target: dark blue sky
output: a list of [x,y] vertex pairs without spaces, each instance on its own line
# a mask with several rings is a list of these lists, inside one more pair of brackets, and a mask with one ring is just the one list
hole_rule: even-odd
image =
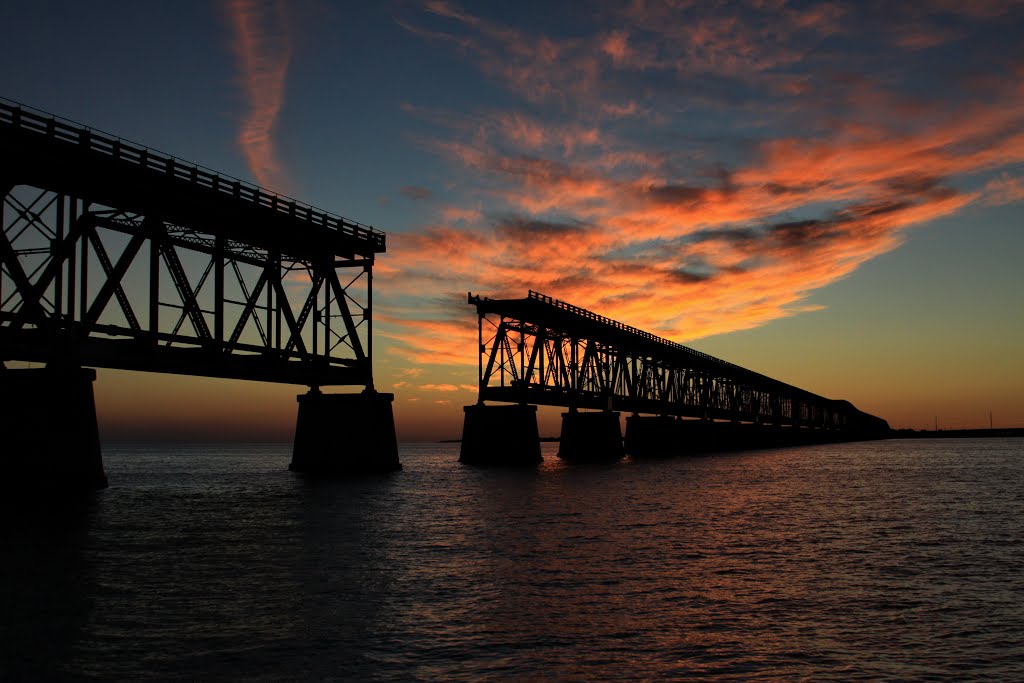
[[[360,3],[235,1],[171,3],[13,2],[0,7],[5,59],[0,62],[0,94],[273,188],[390,232],[389,251],[377,270],[382,299],[378,375],[395,389],[402,436],[432,435],[429,425],[456,423],[475,383],[475,349],[465,291],[521,296],[532,288],[676,339],[822,394],[843,397],[897,425],[925,426],[938,416],[952,426],[982,425],[991,409],[1007,424],[1024,425],[1024,334],[1022,199],[1024,195],[1024,10],[1018,2],[678,3]],[[100,400],[129,422],[126,396],[144,380],[111,382]]]

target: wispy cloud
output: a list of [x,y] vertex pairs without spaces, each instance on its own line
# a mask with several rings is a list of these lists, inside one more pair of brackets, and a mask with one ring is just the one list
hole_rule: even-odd
[[997,205],[1014,203],[1024,201],[1024,178],[1011,176],[1008,174],[1003,174],[998,178],[994,179],[987,183],[985,187],[985,199],[988,204]]
[[457,385],[446,383],[439,384],[424,384],[419,386],[419,390],[428,391],[453,392],[464,391],[475,392],[478,387],[474,385],[469,385],[463,384]]
[[284,101],[286,77],[291,51],[285,4],[280,0],[228,0],[227,4],[234,33],[232,46],[239,64],[241,85],[246,95],[248,110],[242,122],[238,140],[251,172],[261,186],[287,193],[288,185],[284,168],[280,160],[274,137],[274,129]]
[[433,193],[428,189],[417,186],[404,186],[399,190],[402,195],[409,199],[420,201],[432,199]]
[[[953,3],[926,3],[913,12],[895,11],[881,33],[881,18],[857,3],[792,4],[776,1],[741,10],[684,3],[638,2],[578,26],[561,38],[499,24],[449,2],[430,2],[422,18],[404,24],[419,37],[456,47],[519,98],[520,107],[448,114],[408,105],[405,111],[437,126],[437,136],[425,143],[465,178],[467,205],[446,204],[429,227],[394,238],[381,287],[417,317],[411,323],[396,315],[390,327],[400,355],[416,362],[473,365],[477,345],[464,291],[518,297],[536,289],[678,340],[743,329],[813,308],[807,295],[852,273],[863,263],[900,245],[909,229],[952,214],[974,201],[1008,202],[1020,196],[1020,183],[1008,176],[989,179],[1011,165],[1024,163],[1024,73],[985,31],[1002,18],[997,6],[963,16],[957,32],[941,31],[944,17],[961,12]],[[974,64],[930,91],[916,86],[934,70],[925,51],[974,40]],[[870,49],[847,51],[859,41]]]

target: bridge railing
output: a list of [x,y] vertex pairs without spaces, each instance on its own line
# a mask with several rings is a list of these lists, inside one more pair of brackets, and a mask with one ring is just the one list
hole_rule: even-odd
[[835,429],[868,429],[874,422],[884,427],[884,421],[861,412],[845,401],[835,401],[700,352],[645,331],[531,290],[525,299],[493,299],[469,294],[468,303],[477,306],[479,355],[478,400],[656,414],[707,419]]
[[[753,383],[758,386],[769,387],[774,391],[783,391],[791,395],[814,399],[821,398],[812,393],[748,369],[632,326],[598,314],[575,305],[559,300],[530,289],[527,299],[519,301],[534,301],[613,329],[622,333],[632,339],[642,340],[658,346],[670,352],[663,357],[667,360],[673,355],[677,356],[675,363],[681,360],[685,365],[694,361],[707,367],[724,379]],[[505,303],[480,296],[475,298],[470,294],[469,303],[478,303],[483,301],[499,304]]]
[[528,298],[533,299],[584,318],[609,326],[627,333],[665,346],[711,363],[732,369],[747,372],[753,372],[729,362],[691,348],[677,342],[660,337],[654,334],[595,313],[591,311],[551,297],[530,289]]
[[153,149],[5,99],[0,98],[0,124],[10,125],[22,131],[43,136],[55,141],[72,145],[159,173],[233,198],[287,215],[371,243],[376,251],[383,252],[385,248],[385,234],[370,226],[343,217],[228,175],[222,174]]

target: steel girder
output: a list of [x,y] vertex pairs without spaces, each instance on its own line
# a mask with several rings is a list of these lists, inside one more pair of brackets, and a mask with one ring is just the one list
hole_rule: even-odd
[[596,409],[605,409],[660,415],[828,429],[860,429],[861,423],[877,420],[845,402],[825,398],[582,309],[531,291],[526,299],[494,300],[470,295],[469,302],[477,306],[479,319],[479,401],[485,400]]
[[307,385],[361,385],[372,389],[372,269],[375,254],[385,251],[382,233],[255,187],[108,136],[0,103],[0,196],[3,200],[0,239],[0,359],[247,379]]

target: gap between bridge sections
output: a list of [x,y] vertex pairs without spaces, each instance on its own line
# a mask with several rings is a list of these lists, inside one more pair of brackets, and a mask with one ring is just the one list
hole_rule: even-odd
[[[558,456],[570,460],[616,461],[626,453],[641,457],[885,438],[890,430],[885,420],[860,411],[847,401],[829,399],[532,290],[523,299],[495,299],[469,294],[468,301],[478,312],[478,403],[466,408],[460,461],[471,464],[534,465],[540,461],[536,421],[537,405],[565,407]],[[621,412],[629,413],[624,441],[619,420]],[[490,406],[485,400],[512,405]]]
[[[3,466],[23,480],[89,489],[105,483],[96,432],[91,367],[98,367],[305,385],[310,393],[300,396],[292,469],[316,475],[399,469],[390,394],[376,393],[373,381],[373,268],[375,256],[387,250],[384,232],[142,145],[0,98],[0,194],[3,198],[0,238],[0,360],[44,363],[45,369],[0,370],[0,386],[35,417],[4,420]],[[323,394],[321,386],[355,386],[361,393]],[[38,435],[71,430],[82,438],[40,440]]]

